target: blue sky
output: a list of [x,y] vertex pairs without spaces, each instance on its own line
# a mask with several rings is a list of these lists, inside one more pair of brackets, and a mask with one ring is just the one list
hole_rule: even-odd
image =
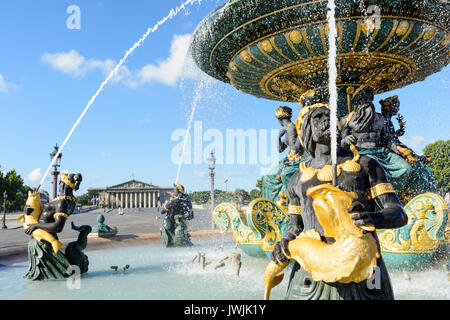
[[[15,168],[30,186],[36,186],[50,163],[49,154],[56,142],[60,145],[89,100],[111,69],[146,30],[164,17],[181,2],[172,0],[162,1],[39,1],[10,0],[0,2],[0,39],[2,44],[0,54],[0,151],[0,164],[3,171]],[[200,81],[205,78],[184,55],[190,36],[199,22],[223,1],[204,0],[199,4],[195,4],[164,24],[133,52],[117,76],[106,86],[73,134],[63,151],[62,169],[83,174],[84,179],[80,193],[84,192],[90,187],[102,187],[117,184],[132,178],[162,186],[170,186],[176,178],[178,163],[172,159],[173,150],[181,143],[172,139],[179,129],[185,128],[194,102],[198,102],[194,119],[204,132],[211,128],[226,136],[226,130],[279,130],[279,125],[274,116],[274,111],[280,104],[276,102],[258,99],[241,93],[232,87],[211,79]],[[419,153],[425,145],[440,139],[449,139],[449,99],[450,75],[448,67],[423,81],[395,91],[376,96],[376,101],[397,93],[401,102],[400,112],[407,122],[405,142]],[[225,179],[229,180],[227,190],[238,188],[252,189],[261,174],[262,163],[250,163],[246,160],[244,164],[217,164],[216,187],[225,190]],[[209,186],[206,162],[185,164],[181,168],[179,181],[188,191],[207,190]],[[81,13],[80,29],[68,29],[66,23],[70,15],[65,10],[71,5],[78,5]],[[289,104],[296,114],[299,109],[298,104]],[[199,83],[205,87],[198,92]],[[43,187],[51,189],[47,181]],[[209,142],[202,142],[205,148]]]

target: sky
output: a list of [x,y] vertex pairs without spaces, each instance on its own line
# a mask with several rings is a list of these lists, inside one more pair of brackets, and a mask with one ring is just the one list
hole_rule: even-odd
[[[280,127],[273,113],[280,102],[258,99],[207,76],[192,63],[188,51],[191,36],[200,20],[225,1],[203,0],[190,6],[163,24],[135,50],[99,95],[76,128],[62,152],[61,170],[83,174],[83,182],[78,193],[83,194],[88,188],[111,186],[133,179],[169,188],[179,175],[178,180],[188,192],[209,189],[207,156],[213,148],[217,156],[215,188],[231,191],[237,188],[254,189],[257,181],[284,153],[279,155],[273,142]],[[160,1],[106,1],[86,0],[56,1],[6,0],[0,2],[0,39],[2,44],[0,52],[0,168],[3,172],[15,169],[30,187],[36,187],[50,164],[50,154],[55,144],[61,144],[91,98],[112,69],[139,38],[181,2],[172,0]],[[397,94],[401,102],[400,111],[407,124],[404,142],[418,153],[430,142],[450,139],[449,121],[450,71],[448,66],[440,72],[407,87],[375,96],[375,105],[379,112],[378,100]],[[250,135],[245,145],[229,144],[233,132]],[[184,134],[191,118],[190,138],[184,145]],[[51,191],[50,174],[42,187]],[[291,106],[295,115],[300,110],[298,104],[282,104]],[[185,145],[184,161],[179,168],[179,157]]]

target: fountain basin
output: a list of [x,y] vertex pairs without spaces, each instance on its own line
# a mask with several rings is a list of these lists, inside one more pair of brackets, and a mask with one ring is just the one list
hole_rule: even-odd
[[[208,75],[234,86],[243,92],[265,99],[298,102],[301,95],[312,88],[322,96],[328,96],[328,28],[326,16],[327,1],[286,0],[270,1],[246,0],[230,0],[206,17],[198,26],[193,36],[192,54],[198,66]],[[382,1],[364,1],[336,0],[336,18],[338,38],[337,49],[337,78],[339,117],[353,110],[352,94],[360,85],[369,84],[375,88],[376,94],[400,88],[423,79],[440,70],[449,63],[450,38],[449,34],[450,12],[448,2],[435,0],[429,1],[400,1],[396,0]]]
[[[164,248],[160,245],[135,246],[88,252],[90,262],[88,274],[81,276],[80,289],[68,289],[66,281],[40,281],[34,282],[23,278],[27,268],[27,263],[21,263],[8,267],[0,267],[0,299],[20,299],[24,300],[49,299],[126,299],[199,300],[258,300],[263,299],[264,288],[263,275],[268,260],[242,255],[242,267],[238,278],[235,273],[235,267],[227,260],[224,267],[215,270],[213,265],[226,255],[236,252],[234,241],[205,240],[189,248]],[[450,283],[441,267],[437,267],[423,271],[409,271],[411,280],[406,280],[402,272],[391,270],[390,274],[396,299],[447,299],[450,295]],[[271,296],[271,300],[279,300],[284,298],[288,283],[286,279],[273,290]],[[197,252],[205,253],[206,260],[213,261],[203,270],[198,262],[190,262]],[[121,267],[127,264],[131,266],[126,272]],[[117,271],[111,269],[112,264],[119,267]],[[223,244],[224,252],[216,249]],[[286,275],[291,271],[286,269]]]

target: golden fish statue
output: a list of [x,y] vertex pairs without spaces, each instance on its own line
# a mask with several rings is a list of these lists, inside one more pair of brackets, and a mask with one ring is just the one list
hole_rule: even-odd
[[[347,210],[357,197],[353,192],[346,192],[329,184],[323,184],[307,190],[307,196],[312,197],[314,211],[324,231],[324,236],[333,237],[336,241],[331,244],[322,241],[319,233],[313,229],[300,233],[298,237],[288,243],[288,249],[290,253],[289,259],[297,261],[312,277],[314,281],[335,282],[345,283],[354,282],[359,283],[371,277],[379,256],[376,240],[370,233],[364,233],[355,224]],[[284,275],[282,271],[290,262],[284,264],[271,261],[266,268],[264,276],[265,288],[265,300],[269,299],[271,289],[280,283],[283,279]],[[363,228],[369,231],[375,230],[373,226]]]
[[[39,222],[39,218],[42,212],[41,200],[40,199],[39,192],[31,193],[33,192],[29,191],[28,196],[26,203],[26,207],[32,208],[34,210],[29,214],[25,214],[18,217],[18,221],[22,221],[24,230],[26,229],[32,224],[36,224]],[[58,240],[52,235],[48,232],[42,229],[37,229],[32,232],[31,236],[32,236],[39,241],[44,240],[50,243],[52,246],[54,253],[57,253],[60,249],[64,249],[65,245]]]

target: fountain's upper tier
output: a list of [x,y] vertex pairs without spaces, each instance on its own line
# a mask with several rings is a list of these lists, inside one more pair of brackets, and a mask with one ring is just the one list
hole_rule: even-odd
[[[328,49],[327,0],[321,0],[230,0],[206,17],[199,25],[194,33],[191,49],[195,61],[204,72],[217,79],[229,83],[246,93],[269,99],[296,102],[301,94],[310,89],[327,89],[328,80],[327,63]],[[450,39],[449,35],[450,15],[448,0],[357,0],[336,0],[337,51],[338,89],[349,95],[361,84],[371,84],[380,93],[408,85],[439,71],[449,63]]]

